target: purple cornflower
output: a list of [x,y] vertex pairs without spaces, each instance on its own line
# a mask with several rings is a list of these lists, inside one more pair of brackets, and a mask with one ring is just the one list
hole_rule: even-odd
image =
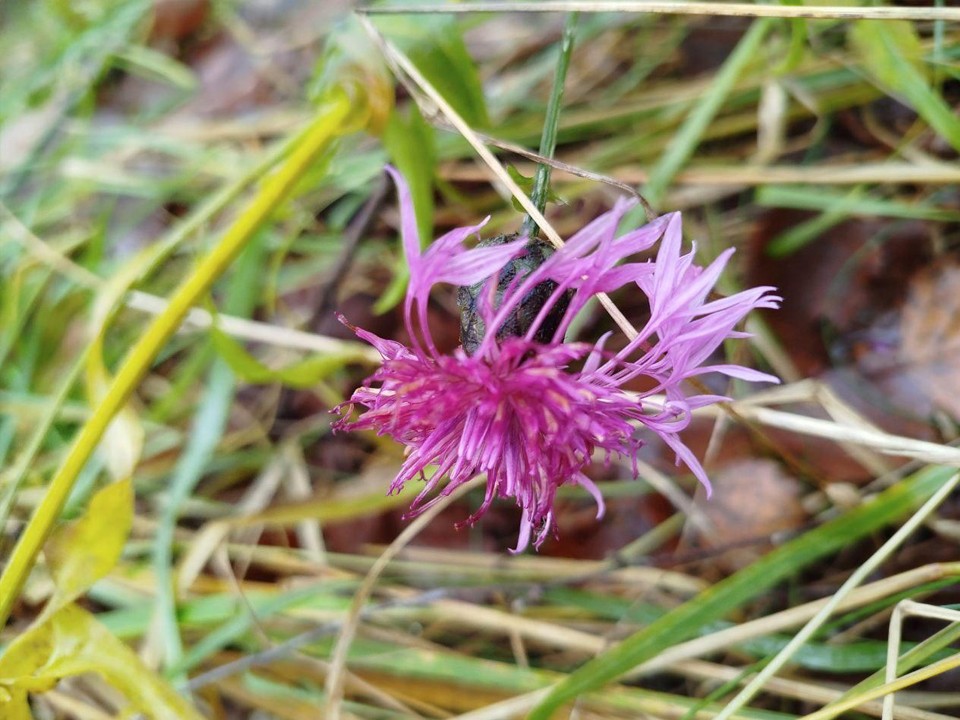
[[[679,437],[694,409],[726,398],[710,395],[686,395],[683,380],[712,371],[750,381],[778,382],[775,377],[737,365],[703,365],[725,339],[747,336],[733,329],[753,308],[777,308],[780,299],[764,286],[714,300],[706,299],[733,251],[725,251],[705,269],[694,265],[694,251],[681,255],[681,214],[667,214],[638,229],[616,237],[617,225],[632,203],[622,200],[573,236],[533,271],[518,274],[497,294],[498,275],[507,263],[526,252],[527,238],[490,247],[467,248],[463,243],[486,223],[449,231],[422,252],[407,182],[393,169],[388,169],[398,188],[402,240],[411,275],[403,312],[411,347],[354,327],[355,333],[380,351],[384,363],[340,409],[359,405],[366,409],[355,421],[343,416],[335,425],[336,429],[374,430],[406,445],[407,457],[389,492],[396,492],[417,476],[427,483],[410,508],[417,514],[476,475],[486,473],[486,493],[479,510],[461,524],[472,524],[486,511],[495,497],[512,497],[523,511],[516,552],[524,550],[533,536],[537,548],[555,528],[554,501],[558,487],[569,484],[583,486],[596,499],[599,519],[605,509],[597,486],[583,473],[595,451],[635,460],[645,429],[657,434],[710,492],[710,483],[700,463]],[[594,343],[562,342],[572,320],[593,296],[631,285],[647,296],[651,317],[621,351],[604,350],[610,332]],[[426,322],[430,289],[440,282],[463,287],[483,283],[477,309],[488,330],[470,356],[460,347],[447,356],[437,351]],[[553,288],[525,336],[497,338],[497,332],[537,286]],[[568,304],[549,343],[533,340],[553,309]],[[660,240],[655,261],[623,262]],[[625,391],[622,386],[642,375],[650,389],[641,393]]]

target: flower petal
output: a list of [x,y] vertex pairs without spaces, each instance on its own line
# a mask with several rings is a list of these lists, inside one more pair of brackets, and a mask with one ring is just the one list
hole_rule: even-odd
[[[475,476],[485,474],[487,483],[482,504],[464,523],[477,520],[496,498],[512,498],[522,510],[515,552],[542,545],[555,530],[554,500],[561,485],[581,485],[596,499],[599,519],[604,513],[603,495],[583,472],[596,456],[627,459],[636,476],[637,454],[650,432],[660,437],[710,493],[710,482],[701,464],[680,437],[696,408],[727,399],[718,395],[687,395],[686,379],[710,372],[755,382],[777,382],[774,376],[734,364],[709,362],[725,340],[748,336],[735,328],[752,309],[778,307],[780,299],[770,287],[752,288],[721,299],[708,299],[733,250],[725,251],[706,267],[696,266],[694,250],[683,254],[680,213],[667,214],[638,229],[616,236],[617,227],[632,203],[619,200],[611,211],[595,219],[532,271],[500,286],[500,271],[529,245],[526,238],[487,247],[468,248],[465,244],[484,224],[453,229],[421,251],[409,190],[398,172],[388,167],[398,189],[403,247],[412,274],[404,309],[412,348],[353,327],[355,333],[378,349],[385,362],[341,408],[357,405],[367,409],[355,419],[347,412],[335,424],[335,429],[365,429],[391,436],[406,446],[406,460],[391,486],[392,492],[418,477],[426,482],[409,513],[419,513]],[[472,356],[458,348],[451,356],[438,354],[425,323],[430,290],[439,283],[469,286],[485,283],[477,297],[477,308],[488,327],[498,327],[544,281],[553,282],[527,336],[499,338],[489,333]],[[645,294],[651,314],[637,336],[617,352],[605,350],[609,332],[594,343],[564,343],[560,340],[576,313],[596,294],[628,287]],[[566,296],[573,295],[550,343],[535,343],[536,329]],[[638,262],[630,259],[659,242],[655,261]],[[628,392],[624,385],[642,377],[645,393]]]

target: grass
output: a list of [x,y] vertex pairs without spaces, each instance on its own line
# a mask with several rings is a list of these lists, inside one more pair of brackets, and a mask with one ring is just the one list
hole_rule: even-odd
[[[329,413],[373,366],[375,357],[328,322],[334,309],[389,323],[405,283],[391,199],[377,196],[382,165],[389,159],[411,179],[424,234],[492,215],[489,233],[508,232],[523,221],[510,196],[557,245],[630,184],[660,212],[680,209],[705,261],[732,245],[744,251],[724,291],[736,291],[758,255],[791,264],[851,222],[881,223],[882,235],[915,222],[936,242],[931,268],[957,261],[960,27],[944,2],[928,8],[663,3],[657,12],[581,10],[558,124],[553,189],[564,202],[540,213],[506,166],[533,177],[536,163],[501,148],[538,146],[564,15],[469,13],[470,4],[436,8],[419,20],[384,4],[364,16],[292,2],[281,12],[241,1],[185,4],[201,14],[154,15],[155,3],[126,2],[32,3],[0,9],[0,273],[0,619],[0,716],[95,719],[136,712],[156,717],[293,718],[711,718],[882,717],[884,695],[896,688],[896,717],[932,720],[956,715],[957,624],[945,607],[946,626],[903,642],[897,685],[889,685],[886,622],[899,602],[954,604],[960,573],[955,503],[958,418],[943,410],[908,427],[894,416],[865,418],[818,376],[797,369],[797,337],[767,328],[749,346],[753,363],[796,381],[752,396],[734,386],[735,402],[700,414],[713,428],[707,468],[724,469],[723,438],[747,427],[748,459],[770,458],[794,475],[808,521],[739,569],[719,569],[738,541],[692,550],[682,538],[710,507],[693,500],[690,478],[659,462],[637,483],[620,466],[600,485],[612,508],[676,506],[649,526],[585,541],[582,556],[506,555],[488,520],[454,536],[448,502],[409,523],[395,520],[417,489],[384,496],[403,457],[388,439],[331,437]],[[598,312],[583,321],[634,332],[628,297],[602,297],[613,324]],[[768,219],[799,211],[802,219],[772,233]],[[852,472],[814,455],[835,453],[857,468]],[[575,489],[562,497],[574,511],[586,496]],[[458,509],[477,503],[476,490],[463,493]],[[560,523],[575,538],[575,511]],[[369,202],[370,221],[353,220]]]

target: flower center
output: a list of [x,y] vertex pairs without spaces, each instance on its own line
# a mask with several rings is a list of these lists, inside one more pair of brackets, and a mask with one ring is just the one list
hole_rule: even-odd
[[[534,239],[528,243],[524,254],[512,259],[498,272],[492,305],[487,298],[486,304],[491,305],[486,312],[495,313],[506,301],[511,303],[513,291],[553,253],[552,246],[539,239]],[[484,316],[485,293],[488,299],[491,291],[488,279],[470,286],[461,286],[458,291],[458,302],[461,312],[461,325],[460,338],[465,352],[470,356],[476,352],[486,333]],[[557,286],[553,281],[547,280],[538,284],[521,299],[496,332],[497,341],[510,337],[523,337],[532,327],[540,311],[549,299]],[[533,339],[542,344],[550,343],[565,314],[573,292],[568,290],[554,305],[535,331]],[[513,234],[497,236],[480,242],[478,248],[500,245],[516,240],[518,236]]]

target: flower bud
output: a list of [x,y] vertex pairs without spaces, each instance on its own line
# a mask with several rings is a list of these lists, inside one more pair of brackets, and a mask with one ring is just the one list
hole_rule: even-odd
[[[459,287],[457,301],[461,311],[460,330],[460,341],[467,355],[474,355],[487,331],[479,308],[482,293],[489,292],[488,281],[482,281],[473,285]],[[553,248],[544,240],[534,239],[527,244],[525,253],[510,260],[499,273],[492,311],[496,311],[502,303],[504,293],[512,284],[515,288],[553,253]],[[497,330],[496,338],[498,342],[508,337],[523,337],[532,326],[538,314],[556,289],[558,285],[551,280],[545,280],[533,288]],[[550,343],[568,307],[572,292],[567,290],[555,303],[533,336],[534,341],[543,344]],[[518,234],[508,234],[482,240],[477,247],[488,247],[501,245],[518,240]]]

